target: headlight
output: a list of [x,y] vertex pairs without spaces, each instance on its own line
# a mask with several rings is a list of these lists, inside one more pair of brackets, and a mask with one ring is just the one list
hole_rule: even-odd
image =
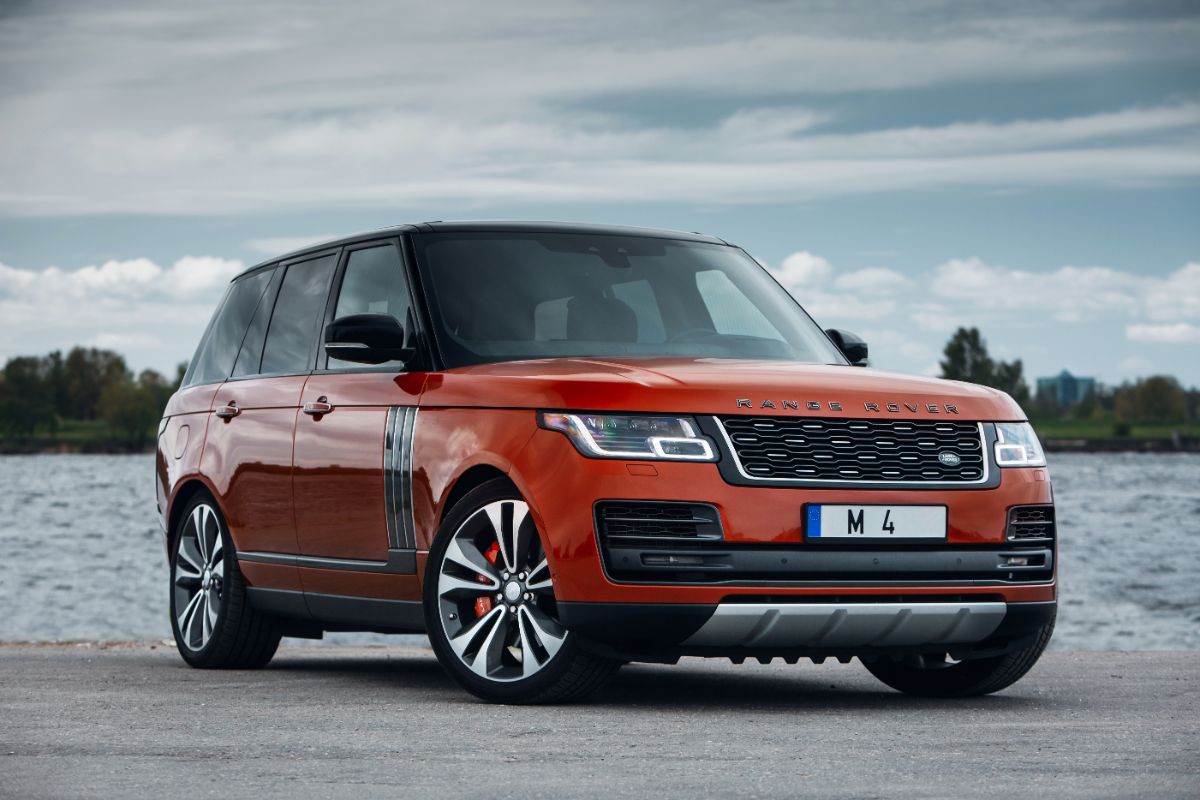
[[580,414],[553,412],[539,412],[539,426],[566,434],[584,456],[603,458],[673,460],[694,461],[716,461],[715,451],[711,441],[698,432],[696,424],[691,418],[683,417],[601,414]]
[[1021,423],[999,423],[995,424],[997,438],[994,449],[997,464],[1002,467],[1037,467],[1046,465],[1045,456],[1039,441],[1031,425],[1026,422]]

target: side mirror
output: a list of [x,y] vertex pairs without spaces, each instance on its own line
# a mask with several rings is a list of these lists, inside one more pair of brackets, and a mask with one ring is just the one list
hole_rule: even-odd
[[415,354],[415,348],[405,346],[405,328],[394,316],[386,314],[358,314],[339,318],[326,326],[324,334],[324,350],[330,357],[351,362],[369,364],[380,364],[391,361],[407,361]]
[[824,331],[853,366],[867,366],[868,360],[868,344],[855,334],[848,331],[837,329],[828,329]]

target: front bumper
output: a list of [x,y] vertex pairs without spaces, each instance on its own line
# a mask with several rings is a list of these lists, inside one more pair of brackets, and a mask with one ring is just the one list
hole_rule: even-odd
[[669,604],[559,603],[559,615],[565,626],[582,637],[591,648],[604,654],[639,660],[671,660],[683,655],[746,657],[836,657],[903,654],[942,651],[962,659],[997,655],[1026,646],[1056,617],[1056,602],[1008,603],[998,599],[942,598],[929,600],[898,598],[876,601],[830,598],[824,602],[793,602],[767,599],[722,602],[713,605]]
[[[970,490],[829,488],[736,486],[724,481],[716,464],[671,462],[640,463],[583,458],[559,432],[537,429],[509,471],[544,534],[557,597],[561,604],[697,606],[704,620],[719,603],[753,601],[766,595],[787,602],[826,602],[833,596],[862,602],[903,597],[939,600],[950,597],[1018,604],[1056,600],[1054,548],[1017,547],[1006,539],[1007,512],[1014,506],[1053,503],[1050,485],[1045,469],[1004,469],[996,488]],[[613,500],[674,501],[709,505],[719,513],[721,536],[696,547],[701,563],[663,563],[653,547],[612,548],[607,556],[628,556],[627,569],[607,571],[593,516],[597,503]],[[936,546],[837,548],[804,540],[802,509],[809,503],[853,504],[857,503],[944,505],[948,511],[948,537]],[[1024,563],[1007,561],[1014,556],[1029,558]]]

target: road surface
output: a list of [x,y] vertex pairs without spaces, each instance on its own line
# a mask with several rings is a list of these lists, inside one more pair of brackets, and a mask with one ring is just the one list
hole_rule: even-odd
[[932,701],[904,697],[880,685],[858,664],[742,665],[690,659],[677,666],[627,666],[611,687],[588,704],[562,707],[500,707],[481,704],[453,687],[428,651],[417,647],[284,647],[270,668],[260,672],[218,672],[187,669],[169,645],[0,645],[0,797],[340,798],[413,797],[556,798],[843,797],[1000,798],[1200,797],[1200,653],[1049,653],[1025,680],[1001,695],[966,701]]

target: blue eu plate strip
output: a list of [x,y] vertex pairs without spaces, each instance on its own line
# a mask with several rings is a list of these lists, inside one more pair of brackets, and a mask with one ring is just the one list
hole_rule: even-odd
[[819,538],[821,535],[821,505],[809,505],[807,508],[807,524],[806,529],[808,537],[814,537]]

